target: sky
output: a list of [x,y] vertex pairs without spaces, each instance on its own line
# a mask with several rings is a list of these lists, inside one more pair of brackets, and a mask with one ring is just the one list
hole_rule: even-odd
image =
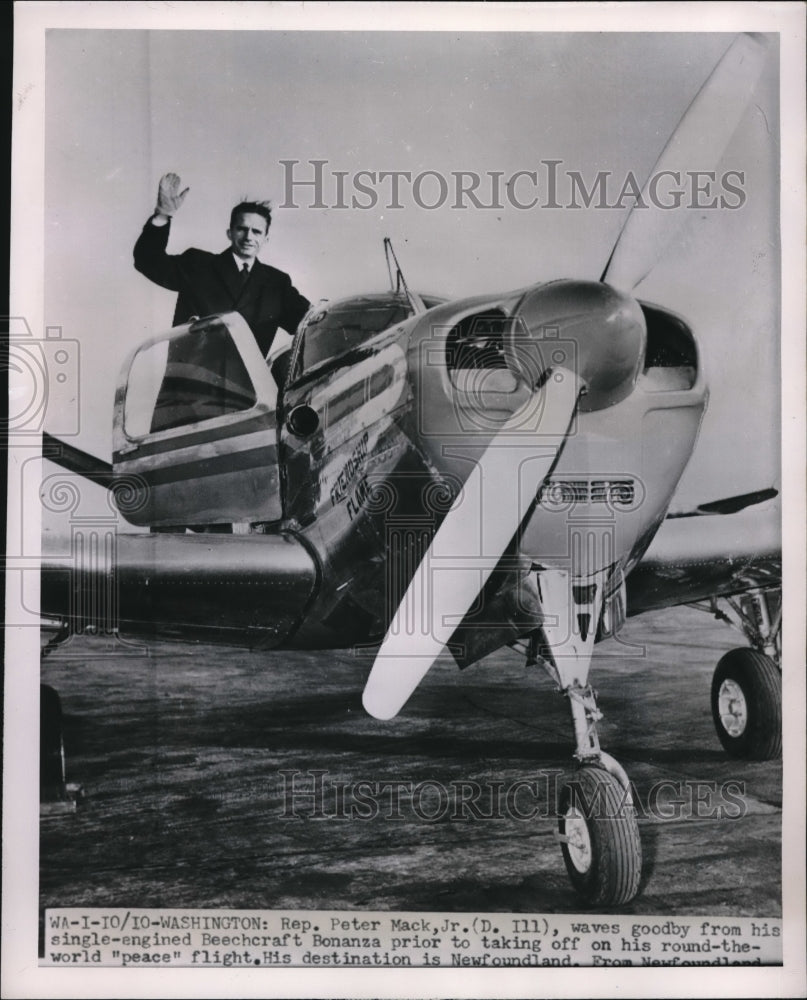
[[[389,284],[381,241],[390,235],[410,287],[451,297],[502,291],[561,277],[599,278],[628,208],[494,208],[420,207],[407,186],[398,209],[388,207],[390,188],[378,183],[379,204],[370,209],[336,207],[335,172],[344,172],[348,186],[359,171],[503,172],[538,170],[543,185],[547,160],[562,161],[560,171],[579,171],[589,187],[599,170],[611,171],[619,186],[630,170],[643,182],[689,103],[733,38],[730,34],[529,32],[173,31],[50,29],[46,38],[44,316],[80,349],[80,427],[72,443],[107,460],[111,454],[112,406],[120,366],[137,343],[170,326],[175,295],[152,285],[132,268],[132,246],[154,206],[158,180],[169,169],[191,189],[173,224],[169,250],[224,249],[230,207],[243,196],[272,199],[276,212],[262,259],[286,271],[309,300],[384,289]],[[765,71],[717,171],[743,170],[745,202],[740,209],[689,211],[685,227],[635,294],[685,315],[697,335],[710,389],[710,404],[699,442],[675,500],[679,507],[772,485],[779,477],[778,77],[777,40],[771,37]],[[314,159],[325,160],[324,208],[311,207],[310,188],[295,188],[296,207],[286,206],[284,160],[299,160],[297,177],[312,177]],[[422,204],[434,203],[439,193],[433,175],[420,190]],[[534,194],[523,177],[517,193],[523,202]]]

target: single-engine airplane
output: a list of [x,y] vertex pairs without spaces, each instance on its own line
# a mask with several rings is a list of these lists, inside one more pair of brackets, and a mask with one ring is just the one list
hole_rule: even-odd
[[[233,314],[201,318],[138,345],[124,367],[116,392],[111,466],[46,435],[44,455],[109,488],[126,520],[149,531],[76,539],[67,550],[42,558],[41,612],[62,623],[59,639],[92,628],[118,633],[231,644],[259,650],[377,648],[362,699],[369,714],[387,720],[399,712],[437,656],[447,647],[462,668],[509,643],[547,670],[570,703],[578,767],[561,800],[558,835],[571,883],[590,905],[624,905],[638,893],[642,867],[639,831],[626,773],[598,743],[598,708],[588,674],[596,641],[617,634],[629,614],[686,602],[735,621],[752,644],[724,655],[715,672],[711,705],[723,747],[739,757],[770,758],[781,752],[780,537],[774,489],[705,505],[687,516],[665,516],[698,436],[708,394],[694,335],[684,319],[631,294],[668,245],[674,214],[651,209],[630,213],[599,281],[558,280],[499,295],[448,301],[411,292],[399,270],[395,289],[312,306],[273,376],[242,317]],[[763,60],[763,45],[753,36],[740,36],[717,64],[661,154],[653,172],[685,170],[696,149],[699,164],[718,162],[748,103]]]

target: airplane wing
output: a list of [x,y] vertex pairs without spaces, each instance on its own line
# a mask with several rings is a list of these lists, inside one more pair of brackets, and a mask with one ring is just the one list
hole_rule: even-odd
[[702,505],[692,512],[670,515],[665,519],[644,556],[627,578],[628,615],[634,615],[650,610],[741,593],[757,588],[770,588],[781,586],[781,509],[774,489]]

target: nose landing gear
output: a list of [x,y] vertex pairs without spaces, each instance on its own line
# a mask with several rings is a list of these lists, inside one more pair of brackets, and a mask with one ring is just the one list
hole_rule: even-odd
[[591,906],[622,906],[638,894],[642,871],[641,840],[629,780],[619,763],[600,748],[596,724],[601,717],[594,690],[587,682],[592,653],[610,570],[599,571],[584,579],[554,569],[539,572],[539,588],[545,620],[540,632],[534,635],[528,656],[529,663],[541,663],[569,700],[576,745],[575,756],[580,765],[562,789],[559,800],[557,839],[560,843],[565,867],[575,891]]

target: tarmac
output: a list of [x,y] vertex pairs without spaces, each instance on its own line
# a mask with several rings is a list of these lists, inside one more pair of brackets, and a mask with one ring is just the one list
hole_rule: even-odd
[[[575,913],[594,912],[573,893],[555,836],[554,802],[561,782],[574,769],[571,721],[567,703],[547,676],[508,648],[461,672],[446,655],[439,660],[397,719],[380,723],[364,713],[360,696],[372,657],[348,652],[251,652],[204,646],[153,644],[127,647],[112,639],[75,637],[43,661],[42,679],[62,696],[68,779],[83,790],[74,812],[42,814],[40,843],[40,908],[73,906]],[[597,646],[590,679],[599,693],[601,745],[623,765],[634,785],[644,860],[641,894],[616,913],[781,917],[782,761],[750,762],[728,759],[714,731],[709,702],[712,670],[723,652],[744,642],[741,636],[694,609],[679,608],[631,619],[619,638]]]

